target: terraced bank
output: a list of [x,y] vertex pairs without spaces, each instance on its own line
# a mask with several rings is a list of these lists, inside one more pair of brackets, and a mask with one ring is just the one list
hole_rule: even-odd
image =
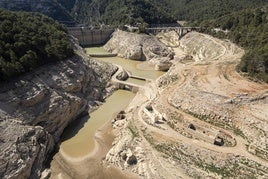
[[174,49],[176,54],[174,64],[167,74],[163,75],[155,82],[149,84],[138,93],[126,111],[124,119],[115,119],[113,123],[117,136],[113,147],[106,156],[106,163],[137,174],[142,178],[194,178],[198,177],[205,178],[220,178],[224,177],[235,178],[239,177],[248,178],[268,177],[268,142],[267,138],[268,132],[268,110],[268,85],[253,82],[236,72],[236,66],[245,51],[230,42],[220,40],[206,35],[193,32],[186,35],[179,41],[180,46]]

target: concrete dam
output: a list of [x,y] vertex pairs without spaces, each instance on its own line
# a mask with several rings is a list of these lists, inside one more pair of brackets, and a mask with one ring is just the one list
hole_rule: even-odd
[[67,29],[69,34],[72,35],[78,39],[80,45],[83,46],[88,46],[101,45],[106,43],[110,38],[115,29],[93,29],[90,27],[68,27]]
[[[115,30],[114,28],[106,29],[102,29],[87,27],[68,27],[67,29],[69,34],[72,35],[78,39],[80,45],[83,46],[89,46],[104,45],[110,38],[112,34]],[[153,34],[155,35],[158,33],[163,32],[174,31],[178,33],[179,37],[181,37],[189,32],[194,31],[195,31],[200,28],[198,27],[159,27],[155,28],[146,28],[147,33]],[[128,29],[131,32],[136,30],[137,32],[138,28],[139,27],[133,27],[129,26]]]

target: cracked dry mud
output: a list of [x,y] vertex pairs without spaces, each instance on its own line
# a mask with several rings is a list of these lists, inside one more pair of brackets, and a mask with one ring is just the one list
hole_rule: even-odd
[[[142,88],[125,111],[123,119],[119,118],[113,121],[113,126],[116,136],[113,146],[107,154],[104,163],[121,168],[126,171],[134,173],[139,178],[258,178],[268,178],[268,162],[268,85],[251,81],[237,72],[236,67],[245,51],[230,42],[217,39],[207,35],[192,32],[187,34],[179,41],[180,46],[174,49],[176,55],[171,68],[164,76]],[[128,161],[135,157],[135,162]]]

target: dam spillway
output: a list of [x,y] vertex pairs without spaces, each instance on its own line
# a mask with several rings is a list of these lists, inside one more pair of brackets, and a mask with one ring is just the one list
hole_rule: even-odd
[[69,34],[73,36],[78,39],[79,44],[82,46],[88,46],[101,45],[106,43],[110,38],[115,29],[93,29],[90,27],[68,27],[67,29]]

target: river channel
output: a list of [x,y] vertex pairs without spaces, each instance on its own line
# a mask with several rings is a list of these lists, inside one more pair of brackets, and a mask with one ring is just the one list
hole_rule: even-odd
[[93,151],[95,147],[95,142],[94,137],[96,130],[102,126],[108,121],[116,114],[126,107],[134,97],[135,94],[131,92],[122,90],[116,90],[111,96],[107,98],[104,104],[100,106],[97,110],[90,114],[90,116],[86,116],[77,121],[75,121],[75,125],[69,125],[65,130],[62,138],[63,142],[61,143],[60,150],[66,155],[73,158],[79,158],[83,157],[87,155]]
[[[62,136],[62,142],[60,146],[60,151],[69,157],[74,158],[80,158],[85,156],[91,153],[95,148],[95,143],[94,137],[96,130],[102,126],[114,117],[114,115],[125,108],[130,102],[134,98],[135,94],[128,91],[120,90],[116,90],[110,97],[106,99],[105,103],[98,108],[97,110],[90,114],[90,116],[86,116],[80,119],[75,121],[70,125],[65,130]],[[119,65],[128,71],[133,75],[149,79],[155,79],[164,73],[163,72],[152,70],[143,70],[138,68],[138,66],[145,62],[130,60],[118,57],[112,57],[94,58],[94,59]],[[101,47],[94,47],[90,48],[85,49],[89,55],[91,53],[98,54],[110,54]],[[139,85],[143,85],[147,82],[133,78],[129,78],[127,82],[134,83]]]
[[[113,139],[107,127],[103,127],[108,125],[116,114],[125,109],[135,96],[135,94],[129,91],[123,90],[117,90],[109,97],[105,101],[98,109],[88,115],[74,121],[64,130],[60,146],[59,151],[53,158],[51,162],[51,172],[52,170],[51,178],[68,178],[90,176],[95,177],[112,176],[115,178],[122,178],[122,173],[116,169],[106,168],[101,165],[101,161],[109,149],[102,149],[103,146],[110,146]],[[149,63],[125,59],[118,57],[111,57],[95,58],[94,59],[119,65],[129,72],[133,75],[146,79],[155,79],[162,75],[165,72],[155,71],[154,68]],[[91,48],[87,48],[86,50],[88,54],[104,54],[104,56],[109,56],[109,52],[107,52],[101,47],[95,47]],[[103,144],[99,145],[99,140],[96,134],[99,129],[103,129],[108,132],[104,137],[102,142],[106,141],[104,145]],[[148,80],[140,80],[136,78],[129,78],[127,82],[143,86]]]
[[[108,124],[115,115],[126,108],[131,101],[135,96],[135,94],[129,91],[123,90],[117,90],[109,97],[105,101],[97,110],[82,118],[74,121],[65,129],[62,136],[62,140],[59,151],[60,150],[59,154],[56,154],[52,163],[51,168],[53,176],[55,176],[70,172],[71,169],[68,167],[63,167],[62,164],[63,162],[60,156],[67,157],[69,162],[71,158],[75,161],[85,158],[99,150],[96,144],[96,131],[106,124]],[[157,78],[163,74],[163,72],[155,71],[150,65],[140,61],[136,61],[125,59],[118,57],[111,57],[95,58],[94,59],[115,64],[122,66],[126,70],[130,72],[133,75],[147,79],[151,79],[153,80]],[[101,47],[95,47],[91,48],[87,48],[86,50],[88,54],[92,53],[97,54],[110,54]],[[143,85],[147,82],[145,80],[141,80],[134,78],[129,78],[127,82],[136,84]],[[119,172],[111,172],[117,175]],[[103,167],[98,167],[96,168],[100,169]],[[93,162],[95,166],[96,162]],[[95,173],[100,173],[96,171]]]

